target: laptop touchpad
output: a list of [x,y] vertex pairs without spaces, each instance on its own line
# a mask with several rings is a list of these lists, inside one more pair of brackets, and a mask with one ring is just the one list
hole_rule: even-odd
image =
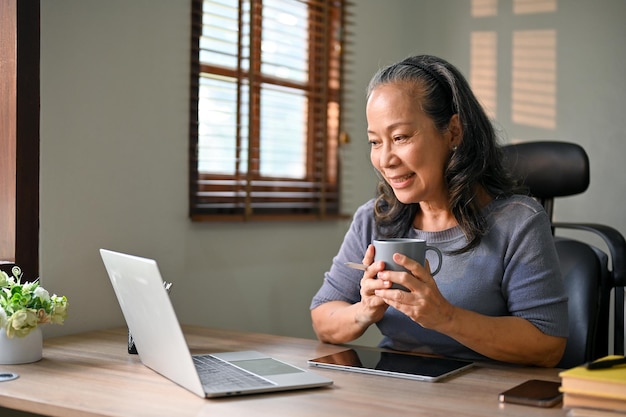
[[304,372],[303,370],[297,368],[276,360],[269,358],[265,358],[261,359],[243,360],[229,362],[248,371],[263,376]]

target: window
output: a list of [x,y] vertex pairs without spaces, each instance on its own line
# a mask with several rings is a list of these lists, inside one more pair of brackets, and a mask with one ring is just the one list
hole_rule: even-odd
[[334,217],[339,214],[338,157],[345,15],[345,0],[194,0],[192,10],[192,81],[190,135],[190,217],[196,221],[219,220],[252,220],[315,219]]

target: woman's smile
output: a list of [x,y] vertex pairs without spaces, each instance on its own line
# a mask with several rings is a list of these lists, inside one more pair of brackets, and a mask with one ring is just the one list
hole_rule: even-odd
[[407,174],[399,176],[386,176],[387,182],[395,189],[400,189],[405,188],[411,185],[416,174],[412,172]]

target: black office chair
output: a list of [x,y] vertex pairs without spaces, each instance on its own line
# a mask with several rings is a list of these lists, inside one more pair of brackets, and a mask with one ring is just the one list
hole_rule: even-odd
[[[592,245],[575,239],[555,236],[555,243],[569,299],[569,337],[564,355],[558,366],[566,369],[609,354],[609,332],[610,300],[611,289],[615,288],[614,354],[624,354],[624,287],[626,283],[626,243],[623,236],[612,227],[593,223],[574,223],[552,222],[553,233],[558,229],[574,229],[592,233],[602,238],[608,248],[608,254]],[[581,146],[572,143],[544,141],[508,145],[504,147],[505,161],[514,178],[518,179],[528,188],[529,194],[542,203],[552,221],[555,197],[570,196],[584,192],[589,186],[589,158]]]

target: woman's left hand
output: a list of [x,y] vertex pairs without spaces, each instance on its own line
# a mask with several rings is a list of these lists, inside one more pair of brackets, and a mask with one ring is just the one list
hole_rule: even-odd
[[429,265],[426,259],[425,266],[397,252],[394,256],[395,262],[407,269],[411,273],[385,270],[378,273],[378,278],[404,286],[408,291],[396,289],[380,289],[375,291],[375,295],[379,296],[389,305],[402,312],[423,327],[434,330],[445,328],[446,324],[450,324],[453,318],[455,308],[441,294],[435,281],[429,271]]

